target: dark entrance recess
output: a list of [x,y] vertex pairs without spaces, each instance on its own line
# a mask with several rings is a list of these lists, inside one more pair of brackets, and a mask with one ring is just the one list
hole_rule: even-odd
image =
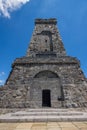
[[51,94],[50,90],[43,90],[42,93],[42,106],[45,107],[51,107]]

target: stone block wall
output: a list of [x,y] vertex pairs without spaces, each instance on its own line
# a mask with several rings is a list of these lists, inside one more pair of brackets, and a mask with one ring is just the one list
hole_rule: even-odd
[[[79,62],[78,61],[74,63],[59,63],[58,60],[54,60],[58,62],[54,63],[45,63],[47,59],[43,60],[44,63],[40,64],[41,60],[40,58],[40,62],[36,64],[37,63],[30,65],[32,64],[21,64],[17,62],[18,63],[13,66],[13,69],[6,84],[7,88],[7,90],[2,93],[2,98],[4,101],[4,103],[6,98],[6,102],[5,107],[13,106],[14,107],[26,107],[37,108],[42,107],[42,90],[47,89],[51,90],[51,105],[53,108],[70,107],[80,107],[85,106],[87,105],[86,101],[87,89],[87,84],[85,81],[85,77],[81,70],[79,66]],[[35,78],[35,77],[39,72],[48,71],[53,72],[58,75],[58,78],[50,78],[44,79],[40,77],[41,78]],[[64,101],[60,101],[59,102],[58,97],[62,97],[60,96],[64,96]],[[47,61],[51,61],[48,57]],[[7,98],[9,99],[7,103]],[[3,107],[2,103],[1,104]],[[7,92],[7,96],[6,94]]]

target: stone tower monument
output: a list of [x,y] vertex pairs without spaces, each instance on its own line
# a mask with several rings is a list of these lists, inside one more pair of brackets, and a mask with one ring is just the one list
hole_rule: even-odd
[[59,32],[56,25],[57,23],[56,19],[36,19],[35,22],[35,27],[27,52],[26,56],[19,58],[16,59],[12,65],[12,69],[6,82],[4,86],[0,88],[0,108],[38,108],[47,107],[58,108],[83,107],[87,107],[87,84],[86,79],[80,67],[80,63],[76,58],[72,57],[66,55],[66,52],[64,46],[60,37]]

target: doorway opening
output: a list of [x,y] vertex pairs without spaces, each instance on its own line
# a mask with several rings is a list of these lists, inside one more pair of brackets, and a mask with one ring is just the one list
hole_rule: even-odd
[[45,107],[51,107],[51,91],[49,90],[43,90],[42,93],[42,106]]

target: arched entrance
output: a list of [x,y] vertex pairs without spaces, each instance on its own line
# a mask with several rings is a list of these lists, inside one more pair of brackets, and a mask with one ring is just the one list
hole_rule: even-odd
[[45,107],[51,107],[51,91],[49,90],[42,90],[42,106]]
[[59,78],[57,74],[53,72],[48,70],[43,70],[45,71],[42,71],[36,74],[34,78],[47,79],[48,79],[51,78],[49,79],[55,78]]
[[61,106],[61,101],[58,99],[63,95],[62,93],[62,89],[60,79],[61,78],[57,75],[58,74],[54,72],[49,70],[43,70],[45,71],[40,71],[40,72],[35,74],[33,81],[32,86],[30,89],[30,96],[31,102],[31,106],[39,108],[46,107],[60,108]]

